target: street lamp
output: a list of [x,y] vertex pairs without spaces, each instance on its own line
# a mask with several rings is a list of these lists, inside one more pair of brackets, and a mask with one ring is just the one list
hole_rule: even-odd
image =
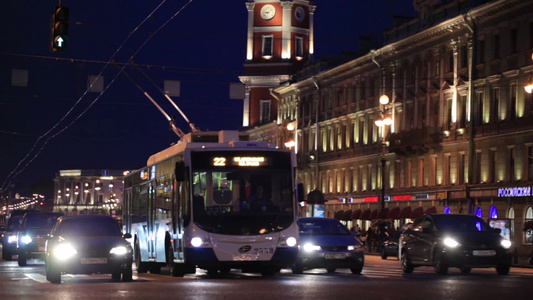
[[389,97],[385,94],[379,97],[380,109],[380,118],[375,120],[375,125],[381,128],[382,133],[382,137],[381,139],[382,143],[381,160],[381,190],[380,207],[380,211],[383,211],[385,207],[385,170],[386,162],[385,155],[387,143],[386,140],[386,126],[392,125],[393,121],[387,107],[390,101]]
[[295,125],[294,127],[293,123],[288,123],[286,127],[286,128],[289,133],[289,139],[288,141],[284,143],[285,147],[291,149],[296,146],[296,144],[293,133],[295,129]]
[[[533,85],[532,74],[530,71],[530,76],[529,80],[527,84],[524,88],[527,93],[531,94],[533,91]],[[532,55],[532,61],[533,59],[533,53]]]

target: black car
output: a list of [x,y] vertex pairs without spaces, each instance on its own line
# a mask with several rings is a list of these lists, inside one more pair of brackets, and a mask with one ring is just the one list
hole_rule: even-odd
[[28,259],[40,258],[44,258],[45,251],[46,237],[50,232],[52,228],[56,223],[57,219],[63,215],[62,213],[54,212],[29,212],[24,215],[21,227],[17,235],[17,243],[18,265],[21,266],[26,266]]
[[17,249],[17,236],[22,224],[24,214],[29,212],[33,212],[36,210],[13,210],[10,214],[7,224],[6,229],[3,235],[2,242],[2,259],[8,261],[12,260],[12,255],[16,255]]
[[401,266],[404,273],[411,273],[415,267],[424,265],[433,266],[436,273],[442,275],[447,273],[449,267],[458,267],[462,273],[469,273],[472,268],[484,267],[495,267],[497,272],[502,275],[508,274],[511,266],[511,254],[509,250],[511,242],[501,237],[498,229],[493,229],[480,218],[472,215],[454,214],[430,214],[422,216],[415,221],[410,229],[403,232],[400,245],[401,261]]
[[120,281],[121,277],[123,281],[132,281],[132,248],[125,238],[131,238],[130,233],[123,236],[117,222],[109,216],[97,215],[79,215],[77,216],[66,216],[59,218],[47,239],[46,248],[46,274],[47,280],[53,283],[61,283],[61,273],[77,274],[110,273],[113,281]]

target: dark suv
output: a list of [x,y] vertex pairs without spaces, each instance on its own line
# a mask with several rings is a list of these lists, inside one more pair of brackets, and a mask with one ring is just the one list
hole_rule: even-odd
[[62,213],[46,212],[28,212],[23,216],[22,224],[17,237],[17,243],[18,265],[21,266],[26,266],[28,259],[39,258],[44,258],[45,251],[46,237],[50,232],[59,217],[63,215]]
[[415,267],[424,265],[433,266],[436,273],[442,275],[447,273],[449,267],[458,267],[462,273],[469,273],[472,268],[483,267],[495,267],[497,272],[502,275],[508,274],[511,266],[511,254],[509,250],[511,242],[501,238],[498,229],[493,229],[480,218],[472,215],[454,214],[430,214],[419,217],[413,224],[411,228],[402,233],[400,240],[401,267],[404,273],[411,273]]
[[10,214],[7,224],[6,229],[3,235],[2,242],[2,259],[9,261],[12,259],[12,255],[16,255],[17,245],[17,235],[22,223],[22,220],[25,213],[35,211],[33,210],[13,210]]

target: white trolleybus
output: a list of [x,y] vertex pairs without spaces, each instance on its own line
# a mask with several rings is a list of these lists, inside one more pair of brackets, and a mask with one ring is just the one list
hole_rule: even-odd
[[300,184],[297,189],[294,181],[295,163],[295,152],[274,148],[264,142],[248,142],[238,141],[239,135],[237,131],[222,131],[217,133],[201,132],[186,134],[180,142],[150,157],[146,166],[125,176],[124,209],[123,218],[125,231],[132,234],[132,244],[137,271],[158,273],[162,266],[168,266],[173,277],[195,272],[197,268],[205,269],[211,275],[236,269],[246,272],[254,272],[272,276],[282,268],[291,266],[297,257],[298,249],[298,230],[296,222],[298,205],[297,190],[302,191]]

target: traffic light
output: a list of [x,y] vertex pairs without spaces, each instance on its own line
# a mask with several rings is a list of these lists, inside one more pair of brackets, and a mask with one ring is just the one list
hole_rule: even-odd
[[52,51],[63,51],[67,49],[68,43],[68,25],[69,9],[66,7],[56,6],[53,13],[52,20],[52,28],[51,47]]

